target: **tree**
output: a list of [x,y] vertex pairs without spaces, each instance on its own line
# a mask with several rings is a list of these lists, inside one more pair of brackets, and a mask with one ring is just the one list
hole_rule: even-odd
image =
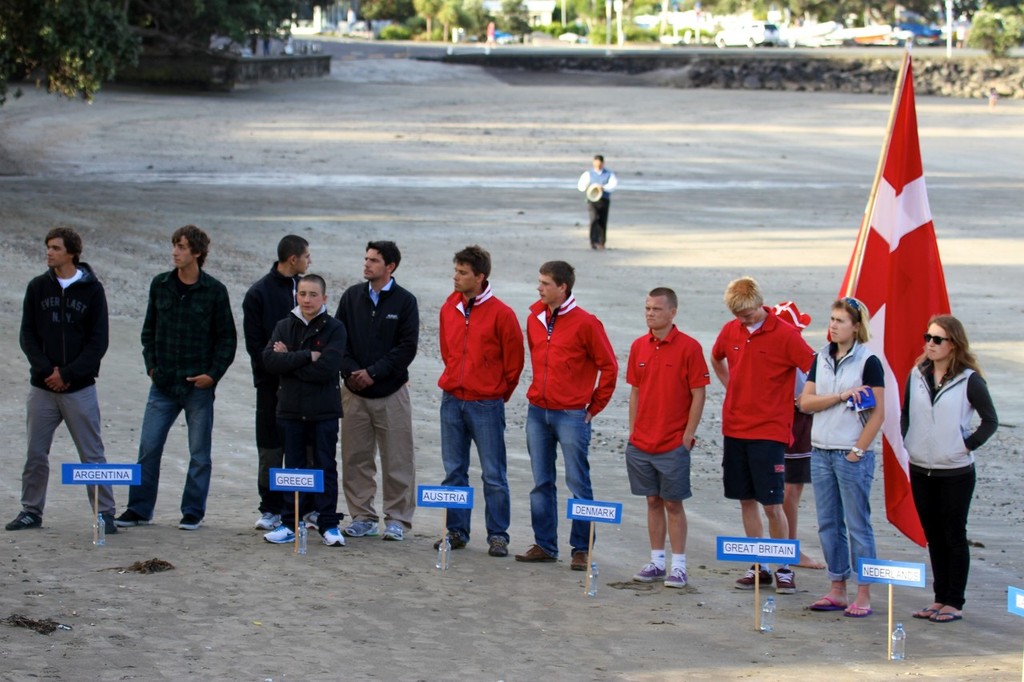
[[416,15],[416,11],[414,7],[414,0],[362,0],[360,5],[362,16],[371,20],[386,19],[402,22]]
[[204,51],[209,49],[210,39],[214,36],[226,36],[242,44],[254,32],[273,35],[280,32],[283,23],[299,10],[299,0],[123,0],[129,9],[129,20],[146,45],[168,49],[174,52]]
[[452,26],[459,26],[461,15],[461,5],[460,0],[444,0],[442,5],[437,14],[437,18],[442,24],[444,28],[444,34],[446,42],[451,39],[451,34],[450,30]]
[[497,22],[500,29],[505,31],[514,35],[522,35],[530,32],[529,15],[524,2],[521,0],[503,0],[502,5],[502,12]]
[[992,57],[1004,57],[1009,50],[1021,44],[1024,34],[1024,18],[1019,11],[1012,9],[997,11],[983,9],[974,14],[971,29],[967,38],[969,46],[987,50]]
[[[117,0],[78,0],[74,3],[57,0],[0,0],[0,105],[6,101],[9,80],[31,79],[40,87],[45,80],[47,91],[71,98],[80,96],[89,102],[103,82],[112,79],[121,66],[135,64],[138,51],[138,40],[131,32],[122,3]],[[15,90],[15,97],[20,96],[20,90]]]
[[426,22],[426,34],[428,37],[432,36],[432,23],[433,19],[438,13],[442,6],[443,0],[413,0],[414,6],[418,15],[424,18]]

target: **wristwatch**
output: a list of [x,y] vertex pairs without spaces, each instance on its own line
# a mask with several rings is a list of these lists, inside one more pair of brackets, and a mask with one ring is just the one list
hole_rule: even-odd
[[864,451],[858,447],[854,446],[850,450],[854,455],[858,459],[862,459],[865,453]]

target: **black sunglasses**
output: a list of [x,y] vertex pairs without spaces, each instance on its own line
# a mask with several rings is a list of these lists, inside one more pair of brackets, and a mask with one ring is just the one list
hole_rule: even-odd
[[932,342],[936,344],[936,345],[940,345],[944,342],[950,339],[947,337],[936,336],[925,333],[923,336],[925,343]]

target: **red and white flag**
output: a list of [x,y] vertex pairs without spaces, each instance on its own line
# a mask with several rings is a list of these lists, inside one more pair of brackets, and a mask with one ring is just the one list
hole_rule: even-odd
[[904,74],[897,82],[890,130],[858,240],[841,289],[841,296],[853,296],[864,302],[872,314],[870,346],[885,364],[885,419],[883,427],[883,468],[887,518],[898,530],[923,547],[925,540],[911,493],[907,456],[900,432],[900,408],[904,383],[923,347],[922,335],[927,331],[927,323],[932,315],[951,312],[928,200],[920,153],[911,61],[908,53],[905,58]]

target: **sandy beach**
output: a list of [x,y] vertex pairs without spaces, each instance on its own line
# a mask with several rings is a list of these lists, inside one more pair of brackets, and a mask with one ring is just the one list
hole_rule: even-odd
[[[336,62],[330,79],[269,85],[228,94],[170,93],[108,86],[91,106],[30,92],[0,109],[0,342],[7,360],[0,368],[0,509],[6,523],[19,509],[28,367],[17,341],[26,282],[45,269],[43,235],[55,224],[71,224],[84,235],[84,257],[105,283],[111,316],[111,342],[98,383],[108,461],[135,463],[146,392],[139,336],[150,279],[170,267],[170,234],[188,222],[204,227],[214,240],[205,269],[227,285],[239,329],[243,292],[271,266],[278,238],[292,232],[310,240],[314,271],[327,278],[330,310],[345,287],[360,281],[364,246],[369,239],[395,239],[404,254],[395,278],[420,299],[421,347],[410,372],[419,484],[440,484],[438,308],[451,289],[451,254],[477,242],[494,255],[493,290],[525,319],[541,261],[563,258],[577,267],[577,302],[603,320],[622,367],[616,394],[594,423],[591,462],[595,497],[624,503],[623,524],[598,528],[599,595],[585,598],[581,573],[568,570],[568,520],[560,521],[561,562],[535,565],[487,557],[482,507],[474,511],[474,536],[445,573],[435,570],[432,544],[441,532],[441,511],[421,508],[404,543],[354,538],[342,549],[312,543],[306,557],[266,543],[252,525],[257,515],[254,392],[244,347],[217,390],[213,480],[204,527],[193,533],[176,529],[186,460],[184,419],[172,431],[165,454],[154,526],[123,530],[101,548],[92,547],[89,511],[80,487],[60,485],[59,463],[78,460],[65,429],[54,442],[44,528],[0,535],[0,619],[15,613],[69,624],[51,635],[0,625],[0,680],[421,680],[1020,679],[1023,622],[1006,612],[1006,586],[1024,587],[1022,468],[1024,400],[1013,378],[1024,370],[1024,237],[1024,105],[929,98],[917,100],[924,168],[953,311],[964,321],[989,382],[1003,427],[978,454],[978,486],[970,520],[973,560],[964,621],[944,626],[910,619],[909,613],[931,602],[931,589],[895,588],[894,612],[908,630],[907,661],[887,662],[886,588],[873,589],[874,616],[859,621],[805,610],[829,586],[823,571],[797,570],[797,595],[780,595],[775,632],[755,633],[753,594],[732,588],[745,566],[715,560],[715,536],[743,534],[738,505],[721,497],[721,388],[712,383],[695,453],[687,553],[691,585],[679,591],[630,583],[630,577],[649,557],[644,500],[630,496],[624,464],[628,394],[624,368],[630,341],[644,333],[643,297],[653,286],[671,286],[682,298],[677,324],[709,349],[728,315],[721,298],[727,281],[746,273],[757,277],[771,302],[793,299],[815,319],[804,335],[814,348],[823,344],[828,307],[838,291],[866,201],[888,117],[888,96],[660,89],[642,78],[488,72],[479,68],[395,60]],[[532,483],[525,443],[527,371],[507,410],[513,554],[532,542],[527,498]],[[584,201],[574,182],[597,152],[619,176],[605,253],[589,250]],[[871,502],[880,558],[926,563],[928,555],[886,522],[879,469]],[[810,485],[801,511],[800,536],[805,553],[821,557]],[[175,570],[148,576],[108,570],[155,557],[174,563]],[[115,489],[120,512],[128,491]]]

